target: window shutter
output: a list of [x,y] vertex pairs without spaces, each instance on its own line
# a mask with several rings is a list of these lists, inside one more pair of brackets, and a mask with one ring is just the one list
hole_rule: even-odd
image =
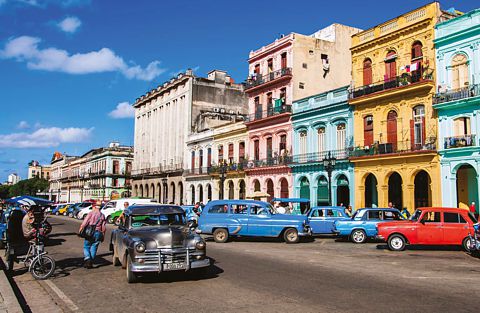
[[414,121],[412,118],[410,121],[410,134],[411,146],[411,150],[415,150],[415,134],[414,125]]
[[426,141],[426,132],[425,117],[422,117],[422,145],[424,145]]

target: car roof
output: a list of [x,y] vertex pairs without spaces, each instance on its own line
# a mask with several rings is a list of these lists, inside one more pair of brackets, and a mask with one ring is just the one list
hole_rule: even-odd
[[208,205],[223,205],[228,204],[226,205],[237,204],[250,204],[267,205],[268,203],[263,201],[253,200],[215,200],[208,202],[207,206]]
[[457,208],[441,207],[420,207],[416,209],[419,210],[433,210],[444,211],[461,212],[470,212],[466,209]]
[[125,210],[125,214],[130,215],[139,215],[160,214],[174,214],[179,213],[181,214],[185,213],[183,209],[179,206],[175,205],[161,205],[156,204],[152,205],[133,205],[129,207]]
[[341,210],[345,210],[345,208],[344,207],[336,206],[315,206],[311,208],[312,210],[315,209],[324,209]]
[[374,210],[383,210],[381,211],[390,210],[394,210],[398,211],[398,209],[396,208],[361,208],[359,209],[358,210],[358,211],[363,210],[367,211]]

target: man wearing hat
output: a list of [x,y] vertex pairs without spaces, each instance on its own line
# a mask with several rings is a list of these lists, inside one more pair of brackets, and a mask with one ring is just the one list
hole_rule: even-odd
[[93,268],[93,264],[98,248],[99,244],[103,241],[106,230],[106,223],[105,216],[101,213],[100,209],[101,205],[101,201],[96,201],[92,206],[92,210],[88,214],[81,225],[79,230],[79,234],[81,234],[84,228],[90,225],[95,225],[95,233],[93,239],[84,239],[84,267],[88,269]]

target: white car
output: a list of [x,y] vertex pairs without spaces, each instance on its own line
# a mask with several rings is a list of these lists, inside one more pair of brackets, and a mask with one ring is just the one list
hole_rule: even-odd
[[105,216],[108,223],[113,224],[113,219],[111,218],[111,214],[117,211],[123,211],[124,209],[124,203],[127,202],[131,207],[131,205],[142,204],[147,204],[156,203],[156,200],[152,199],[143,199],[127,198],[124,198],[120,199],[112,200],[108,202],[103,206],[101,211],[104,215]]
[[79,211],[76,217],[77,219],[81,219],[83,220],[88,214],[92,209],[92,208],[91,204],[90,206],[84,208]]

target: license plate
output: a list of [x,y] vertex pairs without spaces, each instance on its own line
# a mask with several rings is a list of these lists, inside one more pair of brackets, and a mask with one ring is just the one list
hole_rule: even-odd
[[172,270],[179,270],[186,269],[186,264],[184,263],[168,263],[163,265],[163,269],[167,271]]

